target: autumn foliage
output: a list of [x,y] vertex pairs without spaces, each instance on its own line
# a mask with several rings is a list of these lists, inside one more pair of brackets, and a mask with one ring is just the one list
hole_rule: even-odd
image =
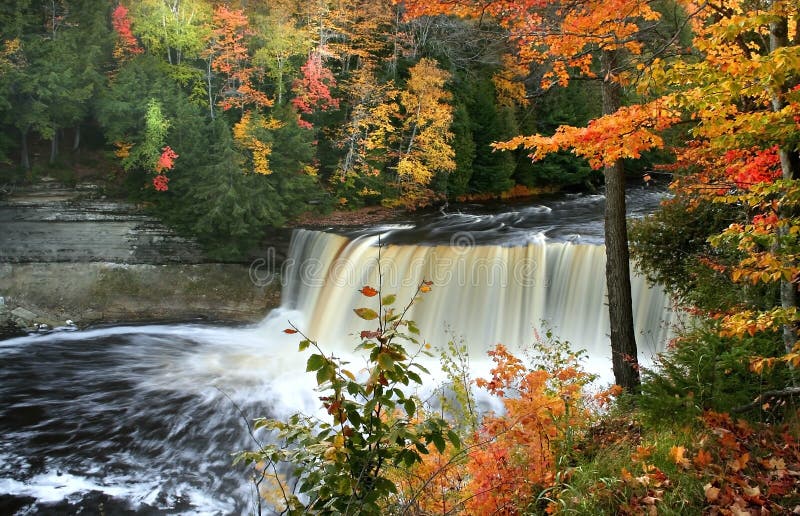
[[165,171],[174,169],[175,161],[179,156],[170,146],[165,146],[162,150],[155,167],[156,176],[153,179],[153,186],[158,191],[167,191],[169,178],[168,178]]
[[[339,100],[332,96],[332,90],[336,85],[336,81],[331,71],[324,67],[321,54],[317,52],[313,52],[301,69],[301,77],[294,81],[293,89],[296,95],[291,101],[299,113],[310,114],[319,111],[327,111],[339,108]],[[307,128],[313,127],[310,123],[301,119],[301,126]]]
[[118,5],[112,13],[112,25],[117,34],[117,39],[114,50],[114,56],[119,60],[129,57],[133,55],[140,54],[144,51],[139,44],[131,29],[131,21],[128,15],[129,11],[124,5]]
[[[502,400],[505,411],[502,415],[486,415],[475,439],[478,445],[470,454],[466,469],[470,479],[467,488],[472,497],[464,504],[468,514],[482,514],[501,511],[511,514],[534,508],[540,492],[554,485],[558,471],[563,468],[571,450],[567,449],[587,426],[590,420],[585,404],[586,394],[583,389],[592,378],[581,368],[576,356],[561,356],[559,362],[542,363],[537,367],[527,366],[500,344],[488,353],[495,365],[492,369],[490,379],[478,379],[475,384]],[[557,356],[548,350],[548,359]]]
[[251,34],[248,18],[242,10],[231,9],[224,5],[219,5],[214,11],[212,32],[212,38],[206,54],[211,60],[211,68],[225,78],[218,103],[224,111],[236,106],[243,110],[246,105],[253,105],[257,107],[266,107],[271,106],[272,102],[267,95],[255,87],[253,82],[256,69],[251,62],[247,45],[247,39]]

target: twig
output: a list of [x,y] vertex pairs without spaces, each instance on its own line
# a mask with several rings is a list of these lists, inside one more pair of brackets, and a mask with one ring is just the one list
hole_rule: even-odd
[[800,387],[787,387],[789,388],[767,391],[758,396],[754,401],[746,405],[745,405],[731,409],[731,413],[741,413],[760,406],[762,402],[768,399],[789,397],[797,395],[800,395]]

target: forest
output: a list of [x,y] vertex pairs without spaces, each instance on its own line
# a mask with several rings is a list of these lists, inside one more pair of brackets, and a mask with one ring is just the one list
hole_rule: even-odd
[[[490,145],[521,133],[551,132],[562,123],[582,124],[600,112],[599,89],[590,82],[563,90],[547,90],[534,85],[524,66],[514,61],[512,44],[499,37],[499,25],[444,17],[407,18],[401,6],[385,2],[358,1],[316,5],[299,2],[138,1],[116,4],[85,0],[48,2],[16,1],[4,3],[0,20],[3,35],[0,157],[6,162],[4,184],[76,165],[95,166],[82,148],[101,149],[122,195],[151,206],[169,225],[200,240],[219,259],[234,259],[253,246],[266,227],[277,226],[303,212],[378,205],[412,209],[456,199],[525,195],[539,188],[569,185],[592,189],[602,178],[584,162],[564,152],[533,165],[525,152],[494,152]],[[37,159],[32,159],[32,145],[37,145]]]
[[[400,300],[379,285],[363,285],[364,306],[352,307],[365,324],[355,343],[368,357],[365,377],[292,325],[284,333],[297,336],[327,420],[299,413],[287,419],[258,419],[254,427],[271,431],[271,441],[237,457],[252,468],[260,505],[280,514],[800,514],[800,463],[798,305],[800,225],[800,8],[794,0],[581,0],[542,0],[268,1],[148,0],[120,2],[8,0],[0,9],[0,89],[2,182],[24,181],[49,168],[80,162],[87,146],[105,152],[123,194],[147,205],[175,229],[193,236],[224,260],[246,252],[270,226],[279,226],[303,212],[380,205],[411,210],[451,201],[531,195],[541,188],[604,188],[613,364],[617,384],[598,392],[581,364],[582,355],[551,334],[542,335],[522,356],[498,343],[489,353],[494,365],[489,378],[470,379],[466,351],[455,342],[431,349],[405,313],[437,285],[423,280],[412,300]],[[629,253],[637,270],[666,288],[687,318],[652,369],[638,366],[633,335],[625,334],[626,279]],[[631,180],[670,182],[670,195],[654,215],[626,224],[624,187]],[[418,357],[439,352],[448,383],[437,399],[421,399],[410,392],[427,374]],[[504,411],[478,415],[474,387],[494,396]],[[50,151],[33,159],[33,147]]]

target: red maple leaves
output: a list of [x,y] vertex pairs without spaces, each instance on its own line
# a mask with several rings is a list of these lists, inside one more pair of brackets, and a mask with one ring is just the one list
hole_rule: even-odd
[[118,59],[122,59],[128,55],[133,55],[143,53],[143,49],[139,45],[131,29],[131,21],[128,15],[128,10],[124,5],[120,5],[112,12],[112,25],[118,36],[114,51],[114,56]]
[[752,149],[737,149],[726,152],[723,159],[728,164],[725,170],[727,176],[736,183],[739,188],[746,189],[755,184],[764,182],[771,183],[781,176],[780,159],[778,153],[778,146],[776,145],[764,150]]
[[165,146],[156,164],[155,169],[157,175],[152,180],[154,188],[158,191],[168,191],[168,186],[169,178],[165,175],[165,171],[173,169],[175,160],[180,156],[169,146]]
[[[300,113],[310,114],[316,111],[326,111],[339,108],[339,100],[332,96],[331,91],[336,85],[336,81],[331,71],[323,66],[321,54],[314,52],[309,57],[307,61],[301,68],[302,76],[293,82],[293,89],[297,96],[290,101]],[[301,127],[311,128],[312,124],[300,118],[299,123]]]

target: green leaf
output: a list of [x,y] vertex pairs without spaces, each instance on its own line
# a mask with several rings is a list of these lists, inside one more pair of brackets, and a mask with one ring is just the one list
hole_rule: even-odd
[[460,438],[457,433],[453,430],[449,430],[448,433],[448,437],[450,441],[456,448],[460,448],[461,446],[461,442]]
[[299,344],[299,351],[301,352],[305,350],[309,347],[311,343],[310,340],[304,339],[306,340],[302,340]]
[[382,396],[378,398],[379,403],[383,406],[384,410],[389,411],[393,410],[396,405],[396,404],[390,397],[386,396]]
[[421,378],[418,374],[410,370],[406,372],[406,373],[409,379],[410,379],[416,383],[421,384],[422,384],[422,382]]
[[404,404],[404,407],[406,412],[409,417],[413,417],[413,414],[414,416],[416,410],[416,406],[415,402],[411,399],[407,399]]
[[412,367],[415,367],[425,374],[430,374],[429,370],[420,364],[416,362],[413,363],[409,365]]
[[395,363],[393,358],[387,353],[378,353],[377,361],[382,370],[390,370],[394,368]]
[[439,453],[443,453],[446,447],[446,442],[441,434],[435,434],[431,436],[432,441],[437,449]]
[[387,479],[379,476],[374,479],[374,487],[376,490],[393,493],[397,493],[397,489],[394,483]]
[[370,350],[376,347],[378,345],[377,344],[371,341],[363,341],[362,343],[358,345],[355,349],[356,351],[361,350]]
[[407,326],[410,332],[419,335],[420,331],[416,325],[413,321],[408,321]]
[[326,381],[333,380],[335,376],[335,369],[330,363],[317,371],[316,377],[318,386],[326,382]]
[[403,452],[403,461],[406,466],[411,466],[415,463],[421,461],[420,455],[408,449],[404,449]]
[[354,312],[361,318],[365,320],[373,320],[378,318],[378,314],[374,310],[364,307],[360,308],[354,309]]
[[356,427],[361,426],[362,422],[361,414],[355,410],[347,410],[347,416],[348,420]]
[[346,387],[347,391],[351,396],[355,396],[360,394],[363,395],[364,391],[363,387],[358,382],[354,382],[350,381],[352,382],[348,382]]
[[383,306],[387,306],[391,305],[395,302],[396,298],[396,295],[392,294],[393,295],[388,295],[383,297],[381,301],[381,305]]
[[307,372],[316,371],[320,369],[328,362],[326,358],[319,354],[312,354],[307,361]]

